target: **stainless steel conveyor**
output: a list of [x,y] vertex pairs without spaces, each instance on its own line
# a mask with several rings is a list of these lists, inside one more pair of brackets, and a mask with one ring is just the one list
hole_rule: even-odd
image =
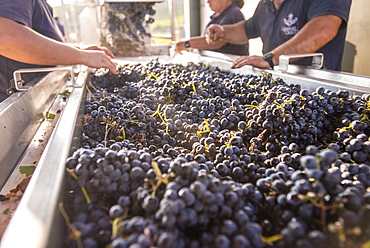
[[[63,200],[65,178],[65,162],[70,153],[72,147],[77,146],[74,142],[75,133],[80,132],[79,117],[83,105],[86,92],[84,86],[89,79],[89,70],[80,71],[75,83],[80,86],[72,91],[68,98],[64,109],[35,171],[28,187],[14,215],[1,240],[0,248],[19,247],[37,248],[50,247],[61,247],[61,241],[65,227],[65,223],[58,209],[58,203]],[[274,77],[280,77],[288,83],[301,84],[303,88],[314,91],[319,85],[332,90],[345,89],[357,94],[368,93],[370,88],[370,78],[352,74],[314,69],[304,69],[290,65],[287,71],[283,72],[278,69],[274,70],[262,70],[248,66],[235,70],[230,69],[231,63],[237,57],[211,52],[186,52],[182,55],[170,55],[118,58],[118,63],[145,63],[157,58],[162,63],[176,63],[201,62],[207,65],[217,66],[224,71],[245,74],[259,74],[263,71],[270,73]],[[18,122],[22,122],[17,114],[8,115],[1,125],[1,135],[6,135],[4,125],[9,129],[24,129],[27,125],[18,126]],[[26,106],[32,107],[38,103],[30,96],[23,100],[21,107],[11,104],[0,111],[4,111],[8,108],[16,108],[16,112],[26,112]],[[29,123],[42,110],[33,110],[27,115]],[[1,155],[0,162],[7,158],[15,163],[17,159],[10,152],[8,147],[9,156]],[[12,142],[12,147],[21,142]],[[17,130],[20,134],[26,130]]]
[[[67,84],[66,81],[70,80],[73,68],[71,67],[59,67],[55,68],[45,68],[41,70],[25,70],[14,73],[16,80],[15,84],[16,92],[0,103],[0,125],[1,131],[0,154],[0,188],[2,188],[29,144],[42,122],[46,117],[48,111],[55,101],[58,95],[64,91]],[[36,82],[28,82],[25,86],[21,76],[22,73],[35,72],[35,71],[48,72],[53,71],[34,84]]]

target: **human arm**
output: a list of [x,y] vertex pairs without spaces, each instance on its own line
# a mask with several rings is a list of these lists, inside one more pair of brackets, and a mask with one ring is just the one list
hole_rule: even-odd
[[206,41],[208,44],[212,44],[217,43],[219,39],[220,40],[226,43],[237,44],[243,44],[247,43],[249,39],[246,34],[244,27],[244,21],[241,21],[234,24],[227,25],[223,25],[211,24],[207,29],[206,34],[207,32]]
[[90,49],[86,50],[77,48],[71,45],[56,41],[44,36],[21,24],[9,19],[0,17],[0,54],[8,58],[25,63],[43,65],[68,65],[83,64],[90,67],[97,68],[107,68],[111,73],[116,73],[115,65],[110,56],[104,49],[100,49],[96,46],[94,51]]
[[[336,35],[343,20],[339,17],[334,15],[322,15],[314,18],[308,22],[306,24],[296,35],[286,42],[277,47],[271,51],[274,55],[273,58],[273,62],[276,66],[279,62],[279,56],[288,54],[311,53],[316,51],[332,40]],[[262,56],[243,56],[236,59],[233,64],[231,68],[239,68],[245,65],[251,65],[260,68],[269,68],[268,62],[264,60]]]
[[116,58],[112,52],[107,48],[102,46],[100,46],[93,44],[86,45],[82,45],[78,44],[80,45],[73,45],[77,48],[84,50],[89,50],[102,51],[109,57],[113,59],[115,59]]
[[187,41],[180,41],[175,44],[175,52],[180,54],[185,50],[191,49],[208,50],[213,50],[218,49],[225,45],[227,43],[220,39],[215,42],[211,44],[207,43],[206,38],[207,37],[198,36],[200,37],[193,37],[188,40],[191,46],[190,48],[186,48],[185,46],[185,42]]

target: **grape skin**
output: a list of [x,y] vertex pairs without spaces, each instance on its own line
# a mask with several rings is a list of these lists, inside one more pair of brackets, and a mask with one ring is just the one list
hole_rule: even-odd
[[[71,206],[72,217],[86,213],[87,217],[82,219],[74,218],[74,225],[82,228],[92,222],[100,223],[101,230],[85,231],[84,242],[92,244],[92,238],[100,248],[117,240],[117,245],[126,245],[118,239],[111,239],[112,227],[109,221],[109,214],[99,211],[99,217],[91,216],[99,206],[112,210],[111,218],[116,219],[124,213],[128,214],[122,222],[119,234],[129,246],[188,247],[233,247],[237,244],[247,247],[350,247],[353,243],[358,245],[364,243],[370,231],[368,219],[369,209],[368,191],[370,184],[369,159],[364,156],[368,150],[369,135],[368,122],[359,118],[367,107],[362,98],[357,96],[352,97],[344,91],[332,92],[319,88],[310,94],[298,85],[287,85],[280,79],[272,79],[268,74],[263,76],[227,74],[216,68],[207,68],[203,65],[190,64],[186,66],[173,64],[161,64],[155,61],[145,65],[126,65],[118,68],[119,76],[125,79],[118,83],[114,75],[97,71],[91,78],[96,90],[93,97],[86,101],[86,113],[88,117],[83,129],[82,146],[66,162],[68,168],[74,170],[79,177],[77,186],[72,180],[71,187],[85,186],[92,199],[92,204],[84,204],[78,189],[73,190],[74,202],[80,204]],[[341,223],[347,238],[345,243],[339,243],[339,232],[332,231],[334,223]],[[279,234],[281,238],[271,242],[264,241],[262,237],[272,237]],[[72,247],[76,244],[66,237],[65,247]],[[157,163],[162,179],[152,167],[153,162]],[[325,206],[326,221],[322,222],[321,211]],[[168,175],[169,183],[157,183]],[[352,234],[357,227],[363,231],[359,234]],[[117,203],[123,210],[116,213]],[[106,125],[112,128],[106,134]],[[162,79],[157,80],[149,74]]]

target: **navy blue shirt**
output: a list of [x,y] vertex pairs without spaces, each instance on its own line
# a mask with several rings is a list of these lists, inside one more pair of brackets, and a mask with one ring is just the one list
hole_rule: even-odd
[[[345,41],[346,30],[351,2],[351,0],[284,0],[277,11],[275,8],[272,0],[261,0],[258,5],[254,14],[249,20],[245,21],[244,26],[246,33],[249,38],[254,38],[261,37],[263,44],[263,53],[267,53],[283,43],[287,41],[300,31],[306,23],[316,17],[324,15],[335,15],[340,17],[343,21],[337,35],[328,43],[317,51],[324,54],[324,64],[326,69],[341,71],[341,63]],[[295,64],[310,65],[311,61],[303,60],[298,60]]]
[[[245,20],[244,16],[241,12],[239,7],[233,3],[227,7],[220,15],[216,16],[215,14],[211,16],[211,19],[206,28],[207,29],[209,25],[213,24],[217,24],[222,25],[232,24]],[[248,43],[241,45],[237,45],[228,43],[218,49],[212,50],[218,52],[237,55],[248,55],[249,53],[249,48]]]
[[[1,0],[0,5],[0,17],[10,19],[15,21],[34,30],[39,33],[56,40],[63,41],[63,37],[54,20],[52,8],[45,0]],[[35,65],[23,63],[10,59],[0,55],[0,101],[3,101],[7,97],[6,90],[11,87],[10,81],[13,77],[13,72],[22,68],[26,68],[45,67],[41,65]],[[39,74],[28,73],[21,77],[27,82],[28,82],[35,78]]]

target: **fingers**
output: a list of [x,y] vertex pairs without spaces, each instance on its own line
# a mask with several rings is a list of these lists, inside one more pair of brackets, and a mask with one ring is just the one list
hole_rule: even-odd
[[237,58],[233,63],[231,67],[232,69],[241,68],[242,66],[249,65],[259,68],[264,69],[268,69],[269,67],[269,66],[268,62],[264,60],[262,56],[258,56],[255,55],[251,56],[242,56]]
[[89,45],[82,48],[85,50],[91,50],[102,51],[108,56],[113,59],[117,58],[115,56],[108,48],[100,46],[94,45]]
[[109,57],[104,51],[94,50],[88,50],[84,51],[85,57],[86,58],[84,64],[87,66],[94,68],[104,68],[108,69],[111,73],[116,74],[117,74],[116,68],[116,64],[114,62],[111,57]]
[[250,56],[240,56],[242,57],[238,57],[233,63],[231,67],[233,69],[239,68],[247,64],[248,58]]
[[117,74],[116,68],[116,64],[111,60],[109,58],[109,60],[106,67],[104,68],[107,68],[111,73],[116,74]]
[[224,29],[223,28],[221,25],[215,25],[213,24],[209,26],[206,33],[206,41],[208,44],[212,44],[218,39],[222,38],[223,36]]
[[174,51],[178,54],[182,54],[182,53],[179,47],[179,43],[176,43],[174,46]]
[[211,39],[211,35],[212,37],[214,32],[213,30],[213,26],[211,25],[206,31],[206,42],[209,44],[211,44],[212,40]]
[[206,36],[206,41],[208,44],[212,44],[213,43],[216,38],[217,40],[217,36],[214,35],[214,29],[211,27],[207,29]]
[[94,68],[105,68],[109,70],[112,74],[117,74],[116,67],[116,63],[113,62],[111,58],[104,54],[104,58],[103,56],[100,61],[101,62],[94,64],[89,65]]
[[115,59],[116,58],[114,54],[108,49],[105,47],[98,47],[102,49],[101,50],[105,52],[106,55],[113,59]]
[[108,69],[111,73],[116,74],[117,74],[116,67],[116,63],[105,53],[103,54],[104,58],[102,67]]

